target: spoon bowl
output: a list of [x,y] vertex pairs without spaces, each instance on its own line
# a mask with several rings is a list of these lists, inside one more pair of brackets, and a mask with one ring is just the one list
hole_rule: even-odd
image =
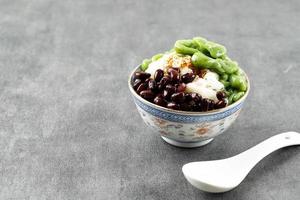
[[286,132],[271,137],[255,146],[235,156],[226,159],[209,161],[193,162],[184,165],[182,168],[183,173],[186,179],[194,186],[199,189],[207,192],[218,193],[225,192],[231,190],[239,185],[244,179],[253,167],[262,159],[266,156],[275,151],[281,148],[288,146],[296,145],[300,145],[300,133],[294,132]]

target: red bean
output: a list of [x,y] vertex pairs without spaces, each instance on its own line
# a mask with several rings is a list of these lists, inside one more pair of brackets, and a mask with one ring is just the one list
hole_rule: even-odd
[[220,101],[215,104],[215,108],[218,109],[226,107],[226,101],[224,100],[222,100]]
[[201,102],[195,102],[195,103],[192,107],[193,111],[201,112],[202,111]]
[[160,91],[164,89],[160,83],[161,82],[157,83],[157,87],[158,91]]
[[140,79],[136,79],[133,84],[133,85],[134,90],[138,90],[137,89],[140,85],[142,82]]
[[152,78],[148,78],[144,81],[147,85],[151,79]]
[[170,83],[171,81],[169,76],[165,76],[160,80],[159,84],[160,82],[160,89],[164,89],[166,85]]
[[148,84],[148,88],[154,92],[158,91],[157,90],[157,85],[155,81],[153,80],[149,80]]
[[150,90],[145,90],[141,92],[140,95],[141,97],[149,101],[153,101],[154,97],[155,99],[155,94]]
[[226,96],[226,95],[223,91],[219,91],[216,93],[216,97],[219,99],[217,100],[221,100],[225,98]]
[[181,85],[180,83],[177,87],[177,92],[184,92],[186,88],[186,86],[183,82]]
[[209,104],[208,100],[204,98],[203,100],[202,98],[201,105],[201,110],[204,111],[208,111],[209,105]]
[[181,76],[181,78],[182,82],[187,83],[191,82],[195,79],[195,75],[192,73],[187,73]]
[[179,110],[180,108],[181,107],[177,104],[173,102],[171,102],[167,104],[167,108],[174,109],[175,110]]
[[185,103],[187,103],[189,108],[190,108],[191,111],[199,111],[199,107],[198,103],[193,100],[192,101],[191,94],[187,93],[189,94],[185,94]]
[[165,90],[166,90],[172,94],[176,92],[176,90],[175,86],[173,86],[169,84],[167,86],[166,84]]
[[192,108],[190,104],[188,103],[184,103],[180,104],[180,109],[186,111],[191,111]]
[[165,89],[163,92],[163,97],[167,100],[169,100],[172,94],[171,92]]
[[196,102],[192,100],[187,102],[189,103],[188,104],[193,107],[194,106],[196,105]]
[[151,74],[144,72],[135,72],[133,76],[134,80],[137,79],[145,80],[146,79],[150,77],[151,75]]
[[208,110],[213,110],[214,108],[214,104],[215,104],[213,100],[208,99],[207,102],[208,100]]
[[192,99],[192,97],[190,93],[186,93],[185,96],[186,101],[191,101]]
[[174,67],[168,69],[168,73],[169,73],[173,70],[177,71],[179,74],[180,70],[179,68],[172,68]]
[[179,81],[180,77],[179,76],[179,72],[174,69],[170,69],[169,72],[171,80],[173,83],[177,83]]
[[142,91],[143,91],[147,89],[147,87],[145,83],[141,83],[143,84],[140,84],[136,91],[139,95]]
[[196,93],[191,93],[191,95],[192,99],[196,102],[200,102],[202,99],[202,97]]
[[166,102],[163,98],[162,95],[159,95],[155,97],[153,102],[157,105],[165,107],[163,106],[166,106]]
[[154,78],[155,81],[158,82],[162,79],[164,75],[164,71],[160,69],[159,69],[155,71]]
[[171,96],[171,100],[177,103],[183,103],[185,99],[185,96],[183,92],[178,92],[180,93],[175,93]]

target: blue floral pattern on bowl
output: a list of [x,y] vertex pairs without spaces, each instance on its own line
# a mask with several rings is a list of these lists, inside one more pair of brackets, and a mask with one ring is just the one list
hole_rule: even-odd
[[[137,103],[137,107],[139,112],[145,123],[149,126],[154,130],[159,132],[162,136],[178,142],[186,143],[187,142],[199,142],[207,140],[213,138],[218,135],[222,133],[229,128],[229,127],[237,117],[241,109],[240,105],[238,109],[234,109],[234,111],[230,112],[225,115],[223,114],[213,118],[209,116],[188,116],[188,118],[185,116],[178,116],[174,119],[181,119],[175,121],[165,117],[170,115],[158,115],[152,114],[150,110],[146,110]],[[184,118],[185,122],[182,122]],[[188,119],[192,119],[189,122]],[[173,115],[172,113],[168,114]]]

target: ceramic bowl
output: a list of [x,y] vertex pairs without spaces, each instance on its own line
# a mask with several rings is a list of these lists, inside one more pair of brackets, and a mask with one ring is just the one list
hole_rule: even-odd
[[227,107],[206,112],[191,112],[174,110],[159,106],[148,101],[139,96],[132,87],[133,79],[133,75],[135,71],[139,70],[140,66],[138,66],[131,73],[128,81],[128,85],[137,108],[142,118],[147,125],[159,133],[163,140],[175,146],[189,148],[197,147],[205,145],[212,141],[217,135],[219,135],[228,129],[238,116],[250,90],[250,85],[248,77],[246,76],[248,84],[248,88],[246,94],[240,99]]

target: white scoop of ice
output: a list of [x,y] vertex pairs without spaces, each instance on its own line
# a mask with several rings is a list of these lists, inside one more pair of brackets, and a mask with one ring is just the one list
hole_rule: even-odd
[[215,101],[219,101],[218,100],[216,96],[216,93],[224,88],[224,86],[222,83],[218,81],[218,74],[215,73],[210,71],[207,71],[207,72],[203,78],[197,78],[192,82],[187,84],[186,87],[186,92],[192,92],[197,93],[203,97],[204,98],[210,99]]

